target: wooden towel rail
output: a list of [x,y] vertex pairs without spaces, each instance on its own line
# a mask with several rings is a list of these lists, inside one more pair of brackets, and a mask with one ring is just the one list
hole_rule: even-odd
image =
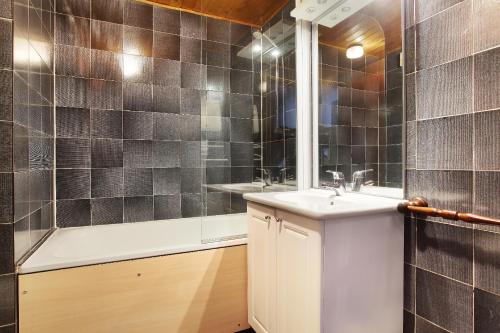
[[398,206],[398,211],[402,213],[414,213],[423,215],[428,216],[439,217],[450,220],[458,220],[470,223],[490,225],[495,225],[500,226],[500,220],[469,213],[464,213],[460,212],[429,207],[427,200],[421,197],[415,197],[407,201],[400,203]]

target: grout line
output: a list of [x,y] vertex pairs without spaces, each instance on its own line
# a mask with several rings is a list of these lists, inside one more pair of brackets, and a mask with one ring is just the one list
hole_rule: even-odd
[[[415,316],[431,324],[432,325],[437,327],[441,329],[446,332],[451,333],[452,333],[452,332],[444,328],[429,320],[415,313]],[[416,328],[416,321],[415,323],[415,330]]]

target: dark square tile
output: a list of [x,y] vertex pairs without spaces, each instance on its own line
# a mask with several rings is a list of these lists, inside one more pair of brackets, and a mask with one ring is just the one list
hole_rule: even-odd
[[416,275],[416,314],[427,319],[452,332],[471,332],[473,324],[473,287],[455,281],[417,268]]
[[56,105],[59,107],[69,107],[86,108],[88,104],[89,95],[90,91],[90,85],[89,80],[82,78],[68,77],[60,76],[56,76],[56,84],[55,91]]
[[416,220],[409,217],[405,217],[404,234],[404,259],[405,263],[407,263],[415,265],[416,261]]
[[[230,117],[231,108],[230,103],[231,98],[229,94],[221,92],[207,91],[206,94],[205,107],[202,111],[208,116]],[[238,109],[244,109],[242,107]]]
[[134,26],[147,29],[153,29],[153,6],[135,1],[127,0],[125,4],[124,15],[124,24],[127,25]]
[[470,284],[472,284],[473,274],[472,268],[473,244],[473,240],[472,229],[452,226],[447,224],[419,221],[417,227],[417,266],[457,280]]
[[181,88],[200,89],[205,89],[206,74],[206,70],[205,66],[197,64],[181,63]]
[[13,165],[14,171],[25,170],[29,169],[29,160],[30,146],[29,142],[28,129],[25,127],[14,124],[13,129]]
[[246,213],[247,209],[247,204],[246,200],[244,200],[241,194],[231,193],[231,213]]
[[230,133],[231,127],[230,118],[226,117],[208,116],[202,118],[202,140],[215,141],[222,142],[226,142],[230,141]]
[[473,14],[476,19],[474,19],[474,47],[476,52],[500,45],[500,30],[496,28],[498,23],[497,21],[498,17],[496,14],[500,11],[500,5],[497,1],[491,0],[479,0],[474,2],[474,10]]
[[0,299],[0,309],[3,309],[0,313],[0,325],[5,325],[13,323],[16,321],[16,297],[17,293],[16,278],[16,274],[11,274],[7,275],[0,275],[0,295],[3,295]]
[[123,168],[108,168],[104,169],[91,169],[91,194],[92,198],[109,197],[118,197],[123,196]]
[[91,154],[92,168],[102,168],[123,167],[123,145],[121,140],[105,139],[92,139],[92,149]]
[[122,111],[98,110],[91,110],[91,134],[93,138],[107,138],[122,139]]
[[[500,217],[500,205],[498,205],[498,199],[499,189],[498,185],[500,182],[500,172],[476,172],[474,180],[474,193],[475,197],[474,206],[474,213],[485,216]],[[500,232],[500,226],[476,225],[476,228],[498,232]]]
[[201,193],[202,175],[202,168],[181,168],[181,191],[184,195],[184,193]]
[[71,46],[61,45],[55,45],[55,62],[56,66],[55,71],[57,75],[62,75],[84,77],[88,77],[90,70],[90,50],[86,48],[75,47]]
[[418,170],[407,172],[407,197],[422,196],[428,200],[430,206],[445,209],[467,212],[472,210],[472,199],[473,177],[472,172],[466,171],[445,171]]
[[41,221],[41,208],[30,215],[30,236],[31,244],[34,245],[40,241],[44,234],[44,230],[42,230]]
[[153,114],[149,112],[133,112],[123,111],[123,139],[153,139]]
[[31,170],[40,169],[53,169],[54,153],[54,142],[52,138],[47,138],[31,137],[29,144],[29,162]]
[[151,57],[153,53],[153,31],[134,27],[123,26],[123,52],[126,54],[145,56]]
[[207,40],[219,42],[229,44],[231,35],[230,32],[230,22],[224,20],[209,18],[208,16],[207,21]]
[[179,115],[166,113],[154,113],[154,125],[153,138],[156,140],[179,140],[181,131],[180,126],[183,121],[180,121]]
[[231,118],[231,142],[253,142],[253,122],[249,119],[245,119]]
[[416,169],[416,149],[417,151],[416,142],[416,134],[417,136],[416,127],[416,121],[407,122],[406,129],[406,169]]
[[123,75],[124,81],[142,83],[148,84],[152,82],[153,78],[153,59],[151,58],[133,55],[123,55],[123,61],[124,67]]
[[181,67],[180,62],[172,60],[157,59],[155,57],[153,65],[153,83],[156,85],[176,87],[181,87]]
[[198,15],[190,13],[185,12],[181,12],[180,25],[180,32],[181,36],[201,39],[204,38],[203,34],[204,30],[202,26],[202,17]]
[[152,90],[152,86],[148,84],[136,83],[129,83],[127,82],[123,84],[123,110],[140,111],[151,111],[153,107]]
[[231,112],[231,117],[236,118],[244,118],[251,119],[253,118],[254,104],[253,97],[248,95],[231,94],[230,106]]
[[496,332],[500,330],[500,296],[485,292],[479,289],[474,289],[474,333],[483,333]]
[[416,107],[418,111],[417,118],[422,119],[453,115],[457,115],[472,112],[472,98],[471,100],[473,86],[472,71],[472,57],[468,57],[439,66],[417,72],[416,77]]
[[[25,216],[29,213],[29,193],[30,189],[29,180],[29,172],[16,172],[13,174],[14,180],[12,183],[12,174],[8,174],[4,173],[0,174],[2,181],[2,191],[3,197],[2,207],[5,215],[4,218],[5,223],[9,223],[16,221]],[[14,193],[14,201],[12,204],[12,193]],[[14,213],[13,220],[12,219],[12,213]],[[15,187],[16,191],[12,191]]]
[[0,250],[2,254],[0,258],[0,274],[14,273],[15,269],[14,262],[14,224],[10,223],[6,224],[0,224]]
[[482,112],[474,114],[474,139],[475,165],[475,170],[500,170],[500,149],[500,110],[496,110],[494,111]]
[[121,24],[123,23],[123,19],[124,5],[125,0],[109,0],[105,1],[91,1],[91,9],[92,19],[116,23]]
[[228,69],[220,68],[211,66],[207,66],[207,82],[206,89],[212,91],[217,91],[230,92],[230,70]]
[[153,88],[153,93],[154,111],[162,113],[173,113],[177,114],[180,113],[180,88],[174,87],[155,86]]
[[474,230],[474,258],[475,262],[474,273],[474,277],[475,287],[494,293],[499,294],[500,290],[500,281],[498,277],[500,273],[500,266],[498,262],[500,251],[500,234],[482,231],[478,230]]
[[252,81],[253,77],[252,72],[236,70],[231,70],[230,75],[230,81],[231,93],[247,94],[251,95],[253,91]]
[[56,139],[56,163],[57,168],[90,168],[90,140],[88,139],[64,138],[66,139]]
[[474,107],[476,111],[496,109],[500,107],[500,95],[497,93],[500,88],[500,47],[493,49],[474,56]]
[[91,209],[92,225],[97,225],[112,224],[123,223],[123,198],[105,198],[103,199],[95,199],[91,200]]
[[472,53],[472,8],[470,1],[465,1],[432,17],[417,25],[416,36],[416,55],[417,69],[424,69],[453,60],[459,59],[467,56]]
[[252,28],[249,26],[231,22],[230,25],[230,44],[234,45],[245,46],[251,42],[252,38]]
[[181,106],[180,113],[183,114],[200,115],[202,107],[202,98],[201,94],[199,90],[181,89]]
[[472,169],[472,142],[473,138],[472,131],[472,115],[463,115],[448,118],[444,118],[422,121],[418,122],[417,127],[418,136],[417,141],[417,168],[426,169],[455,169],[468,170]]
[[[14,189],[13,187],[14,183],[13,174],[11,173],[0,173],[0,223],[12,223],[14,216]],[[21,200],[25,202],[27,201],[27,194],[25,199],[19,196],[19,188],[17,188],[16,193],[18,195],[16,198],[18,201]],[[22,213],[16,206],[16,212]],[[17,172],[16,175],[20,175]]]
[[186,141],[201,141],[201,117],[196,115],[179,115],[179,126],[180,136],[181,140]]
[[180,39],[180,61],[188,63],[197,63],[197,64],[201,63],[201,40],[192,38],[182,37]]
[[154,17],[153,22],[154,26],[153,27],[154,30],[178,35],[180,34],[180,11],[164,8],[157,6],[153,6],[153,13]]
[[190,217],[197,217],[202,216],[202,202],[201,195],[199,194],[182,194],[181,202],[182,216],[183,218]]
[[[28,89],[26,83],[19,79],[17,75],[14,75],[14,80],[12,71],[8,70],[0,70],[0,120],[12,120],[13,116],[12,108],[14,103],[23,105],[18,100],[21,94],[24,95],[24,91]],[[14,110],[15,112],[16,108],[15,106]]]
[[90,169],[58,169],[56,176],[56,189],[57,199],[75,199],[90,198]]
[[225,184],[230,183],[231,179],[231,168],[227,167],[209,167],[211,168],[206,168],[206,179],[205,183],[208,184]]
[[244,70],[248,71],[252,71],[253,68],[252,59],[246,58],[245,56],[241,55],[240,54],[244,48],[239,46],[232,45],[231,48],[231,54],[230,59],[231,65],[231,69]]
[[176,35],[170,34],[154,31],[153,52],[153,56],[156,58],[161,58],[173,60],[180,60],[180,37]]
[[55,2],[55,11],[58,13],[66,14],[75,16],[79,16],[89,18],[90,16],[90,0],[59,0]]
[[449,332],[435,325],[429,321],[417,316],[416,318],[415,327],[415,333],[446,333]]
[[120,81],[122,80],[122,66],[123,62],[121,54],[105,51],[93,49],[91,51],[91,77],[93,78],[109,80]]
[[148,169],[142,168],[141,169],[137,168],[138,169],[124,169],[124,180],[125,196],[131,197],[136,196],[153,195],[153,186],[152,169]]
[[181,196],[178,194],[174,195],[164,195],[154,196],[154,219],[157,220],[178,218],[182,218],[181,207]]
[[92,49],[96,49],[118,53],[122,52],[123,42],[123,26],[118,24],[101,21],[92,20],[91,25],[91,45]]
[[405,40],[405,57],[404,68],[406,74],[410,73],[414,73],[416,69],[416,52],[415,48],[416,32],[416,27],[412,26],[404,30]]
[[153,164],[155,168],[173,168],[180,167],[180,142],[170,141],[154,141],[153,144]]
[[153,206],[154,208],[153,200],[153,196],[147,197],[128,197],[124,198],[124,222],[128,223],[133,222],[137,222],[150,221],[154,219],[154,213]]
[[12,4],[10,0],[2,0],[0,3],[0,17],[5,18],[12,18]]
[[202,63],[206,65],[229,68],[231,64],[231,49],[229,44],[224,44],[216,42],[208,41],[202,41]]
[[9,172],[13,171],[13,124],[9,122],[0,122],[0,155],[2,158],[0,161],[0,172]]
[[66,15],[56,14],[55,17],[55,40],[57,44],[71,45],[76,46],[88,48],[90,47],[90,20],[86,18],[75,17]]
[[253,168],[247,167],[231,167],[231,183],[243,183],[252,182],[253,180]]
[[254,143],[237,143],[231,142],[231,166],[254,166]]
[[206,206],[206,215],[209,216],[218,215],[231,214],[231,193],[221,193],[213,192],[211,193],[207,193]]
[[72,108],[56,107],[56,132],[58,137],[89,138],[90,134],[90,111],[87,109]]
[[84,200],[58,200],[56,205],[57,209],[57,227],[62,228],[70,227],[89,226],[91,225],[91,208],[89,198]]
[[195,168],[202,167],[201,162],[201,142],[181,142],[181,167],[185,168],[186,167]]
[[420,0],[416,0],[414,6],[416,22],[420,22],[442,11],[446,10],[446,9],[463,1],[464,0],[440,0],[430,1]]
[[31,243],[30,245],[29,222],[29,216],[27,216],[15,222],[14,228],[15,228],[14,240],[15,254],[15,262],[19,262],[19,261],[30,249]]
[[90,79],[90,98],[89,102],[91,108],[105,110],[122,110],[122,84],[121,82]]
[[123,150],[124,168],[151,168],[153,164],[153,142],[148,140],[124,140],[123,145]]
[[180,183],[181,185],[180,168],[157,168],[153,170],[153,179],[154,195],[165,195],[176,194],[180,193]]
[[408,311],[415,312],[415,289],[416,269],[414,265],[404,264],[404,301],[403,305],[404,309]]

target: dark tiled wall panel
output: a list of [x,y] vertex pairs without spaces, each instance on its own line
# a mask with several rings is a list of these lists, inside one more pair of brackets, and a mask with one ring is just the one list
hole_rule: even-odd
[[[253,90],[254,80],[260,80],[260,63],[238,56],[238,51],[252,41],[252,28],[196,15],[167,9],[129,0],[97,1],[60,0],[56,6],[57,15],[55,25],[56,88],[57,174],[56,179],[58,204],[57,225],[63,227],[143,221],[239,212],[240,206],[232,206],[231,196],[209,191],[203,185],[210,181],[207,167],[221,162],[226,168],[228,177],[217,182],[252,181],[254,164],[254,138],[261,135],[253,132],[254,105],[260,102],[260,92]],[[245,179],[239,177],[241,166],[250,171]],[[233,161],[230,147],[237,147]]]
[[[406,188],[407,197],[418,195],[428,198],[431,206],[500,218],[498,201],[500,178],[500,112],[499,86],[500,78],[500,29],[497,23],[500,4],[493,0],[442,0],[437,1],[407,0],[405,4],[406,68],[407,155]],[[500,331],[500,271],[499,267],[500,228],[495,226],[474,225],[435,218],[424,220],[407,218],[405,228],[405,297],[404,332],[464,332],[487,333]]]

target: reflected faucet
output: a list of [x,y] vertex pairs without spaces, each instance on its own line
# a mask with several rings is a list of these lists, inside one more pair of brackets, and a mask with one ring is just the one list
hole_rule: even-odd
[[352,191],[357,192],[359,192],[361,188],[361,186],[366,177],[367,174],[374,171],[373,169],[370,169],[366,170],[362,170],[354,172],[352,177],[353,179]]
[[262,171],[262,180],[265,184],[265,186],[271,186],[272,184],[272,177],[270,169],[264,168],[260,168],[256,170]]
[[339,196],[346,192],[346,184],[344,174],[341,172],[334,171],[330,170],[327,170],[326,173],[330,173],[332,175],[333,181],[330,187],[328,184],[323,184],[323,187],[326,189],[335,191],[336,195]]

